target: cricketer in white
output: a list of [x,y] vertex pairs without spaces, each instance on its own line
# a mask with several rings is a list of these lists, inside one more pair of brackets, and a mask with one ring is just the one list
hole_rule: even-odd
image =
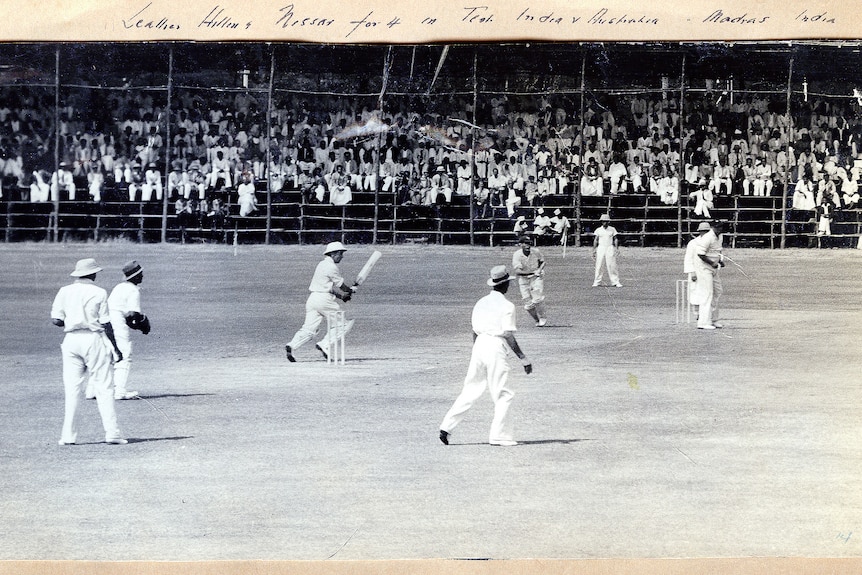
[[[342,259],[346,249],[341,242],[330,242],[326,247],[324,253],[324,259],[317,265],[309,287],[310,294],[306,302],[306,317],[303,325],[295,334],[292,339],[285,347],[286,356],[289,362],[295,362],[294,351],[314,338],[319,331],[320,325],[328,313],[341,310],[338,300],[349,301],[356,290],[356,286],[347,286],[337,265]],[[327,358],[330,338],[334,336],[328,332],[317,344],[316,348]],[[349,332],[353,325],[353,320],[347,320],[344,329],[344,335]]]
[[494,415],[488,440],[491,445],[510,446],[518,445],[513,436],[513,424],[508,411],[515,394],[508,384],[510,366],[507,359],[510,350],[524,362],[524,369],[527,374],[532,373],[532,368],[514,336],[516,330],[515,305],[505,297],[511,278],[503,265],[492,268],[488,284],[493,290],[477,302],[473,309],[471,318],[474,340],[470,362],[461,393],[445,416],[440,426],[439,439],[448,446],[450,433],[462,420],[468,411],[487,387],[494,403]]

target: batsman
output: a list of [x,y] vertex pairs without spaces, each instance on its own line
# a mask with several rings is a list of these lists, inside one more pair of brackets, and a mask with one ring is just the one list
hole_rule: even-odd
[[[342,310],[339,302],[349,302],[373,265],[373,261],[363,269],[354,284],[347,285],[337,265],[342,261],[346,248],[340,241],[328,243],[324,251],[324,259],[317,265],[309,287],[309,294],[306,304],[306,315],[304,324],[285,347],[287,361],[295,362],[294,351],[310,341],[318,334],[321,324],[329,313]],[[315,347],[328,360],[330,344],[342,335],[346,335],[352,328],[354,320],[348,320],[343,327],[343,333],[335,334],[328,331]]]
[[543,255],[539,249],[532,246],[533,242],[530,236],[524,235],[519,238],[520,247],[513,255],[512,265],[517,276],[520,291],[525,309],[533,319],[537,327],[542,327],[546,325],[544,286],[543,280],[545,260]]

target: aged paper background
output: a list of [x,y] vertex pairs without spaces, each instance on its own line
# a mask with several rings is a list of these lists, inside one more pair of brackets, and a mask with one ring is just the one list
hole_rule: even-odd
[[[353,0],[289,0],[251,3],[226,0],[47,0],[4,0],[0,37],[7,42],[24,41],[258,41],[333,43],[431,43],[481,41],[738,41],[818,39],[855,40],[862,38],[862,23],[858,18],[859,2],[776,0],[756,2],[737,0],[668,2],[531,0],[496,2],[404,0]],[[719,573],[861,573],[862,559],[742,558],[709,560],[476,561],[284,562],[109,563],[65,562],[0,562],[0,573],[30,574],[65,573],[202,573],[301,573],[312,575],[351,573],[442,573],[462,575],[509,573],[576,573],[599,574],[636,573],[696,574]]]

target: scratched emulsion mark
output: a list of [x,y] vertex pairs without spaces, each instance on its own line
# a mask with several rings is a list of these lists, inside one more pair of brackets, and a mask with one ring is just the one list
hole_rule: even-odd
[[629,387],[635,390],[639,390],[638,377],[633,374],[628,372],[627,377]]

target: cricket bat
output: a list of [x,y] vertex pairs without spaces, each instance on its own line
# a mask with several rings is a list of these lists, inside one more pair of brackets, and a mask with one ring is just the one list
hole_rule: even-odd
[[361,285],[367,278],[376,263],[382,255],[380,251],[375,250],[371,255],[357,276],[355,282],[356,285]]

